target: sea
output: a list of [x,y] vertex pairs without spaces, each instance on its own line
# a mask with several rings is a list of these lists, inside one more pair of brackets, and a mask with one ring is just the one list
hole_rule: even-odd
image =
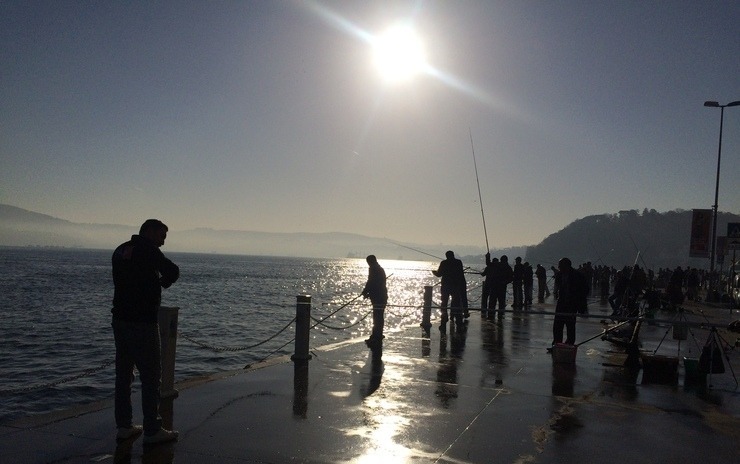
[[[180,278],[172,287],[163,290],[162,306],[179,307],[175,382],[236,369],[276,356],[288,355],[294,352],[296,301],[297,295],[311,295],[313,321],[309,344],[313,348],[370,334],[372,322],[370,302],[358,296],[367,280],[368,267],[364,259],[327,259],[182,253],[168,253],[164,253],[180,267]],[[29,416],[47,413],[113,397],[114,380],[114,347],[111,324],[112,289],[111,250],[24,248],[0,247],[0,424]],[[386,330],[391,331],[421,322],[424,286],[439,284],[430,271],[437,268],[438,262],[386,260],[378,258],[388,277],[389,303],[386,313]],[[479,291],[474,291],[480,279],[476,276],[468,282],[472,306]]]

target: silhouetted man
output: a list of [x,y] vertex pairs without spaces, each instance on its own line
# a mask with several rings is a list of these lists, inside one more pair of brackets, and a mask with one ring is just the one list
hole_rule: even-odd
[[500,260],[494,269],[494,275],[492,284],[493,300],[491,309],[495,309],[498,303],[498,309],[503,312],[506,306],[507,285],[513,281],[513,270],[509,264],[507,255],[502,255]]
[[446,251],[446,259],[442,261],[436,271],[432,271],[434,275],[441,278],[441,302],[440,309],[442,314],[440,330],[442,330],[449,318],[447,309],[448,303],[451,303],[451,313],[456,323],[462,323],[463,309],[463,302],[467,300],[463,294],[466,290],[466,282],[464,274],[464,269],[461,260],[455,258],[453,251]]
[[536,265],[535,275],[537,279],[538,283],[538,302],[543,303],[546,297],[549,297],[550,293],[547,284],[547,272],[545,268],[540,264]]
[[[142,224],[138,235],[132,235],[131,240],[118,246],[112,255],[112,266],[114,289],[112,324],[116,349],[115,400],[114,412],[117,428],[117,439],[124,440],[136,437],[143,431],[145,444],[158,443],[176,440],[179,432],[163,429],[159,412],[161,371],[161,351],[158,321],[158,312],[161,300],[161,288],[167,288],[179,278],[179,268],[158,249],[165,243],[168,227],[159,220],[149,219]],[[138,369],[141,381],[141,396],[143,416],[143,427],[132,423],[131,387],[134,376],[133,372],[134,366]]]
[[554,319],[553,328],[553,345],[559,343],[563,343],[563,330],[565,326],[567,333],[566,344],[574,345],[576,336],[576,314],[584,314],[587,310],[587,298],[589,289],[589,285],[584,275],[573,268],[570,259],[566,258],[562,258],[558,263],[559,275],[559,295],[555,310],[556,314]]
[[482,315],[489,315],[489,309],[495,308],[494,281],[496,271],[500,261],[496,258],[491,259],[490,252],[487,252],[485,256],[486,267],[480,274],[485,277],[485,278],[482,288],[482,292],[481,305]]
[[523,305],[523,292],[524,270],[524,266],[522,263],[521,257],[515,257],[515,264],[513,268],[513,308],[521,308]]
[[373,326],[371,336],[366,342],[369,346],[378,346],[382,343],[384,324],[384,311],[386,307],[388,298],[386,282],[386,274],[383,268],[379,264],[375,255],[368,255],[366,261],[369,266],[368,280],[362,292],[363,298],[370,298],[373,308]]

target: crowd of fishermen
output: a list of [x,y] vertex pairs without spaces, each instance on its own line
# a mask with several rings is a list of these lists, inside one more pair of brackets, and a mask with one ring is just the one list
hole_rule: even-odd
[[[563,327],[569,333],[564,343],[572,345],[575,335],[575,315],[587,313],[587,299],[599,297],[604,304],[608,302],[612,309],[611,319],[620,321],[640,316],[640,304],[650,310],[661,309],[676,309],[685,299],[698,300],[700,289],[708,283],[708,273],[695,268],[683,269],[679,266],[673,270],[660,268],[657,273],[647,270],[636,264],[618,269],[614,267],[586,262],[575,267],[568,258],[562,258],[557,266],[551,266],[553,286],[550,292],[547,268],[538,263],[534,268],[520,257],[516,257],[512,267],[507,256],[492,257],[489,251],[485,256],[485,270],[474,271],[464,267],[452,250],[446,252],[446,257],[432,273],[440,279],[440,330],[445,330],[448,320],[459,329],[464,327],[464,320],[470,316],[466,272],[483,276],[480,310],[483,317],[491,317],[506,310],[509,284],[512,289],[513,300],[511,307],[515,310],[529,307],[533,302],[534,279],[538,284],[538,302],[542,303],[552,294],[556,303],[553,333],[554,344],[563,341]],[[369,346],[378,345],[382,339],[383,313],[387,300],[384,272],[371,254],[367,259],[370,267],[368,281],[362,295],[371,299],[373,303],[374,326],[371,338],[367,340]]]

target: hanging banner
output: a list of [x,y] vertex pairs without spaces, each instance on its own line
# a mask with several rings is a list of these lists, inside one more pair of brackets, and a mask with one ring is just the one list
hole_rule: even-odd
[[699,258],[709,258],[711,246],[711,229],[712,209],[694,209],[692,212],[692,218],[690,244],[689,256]]

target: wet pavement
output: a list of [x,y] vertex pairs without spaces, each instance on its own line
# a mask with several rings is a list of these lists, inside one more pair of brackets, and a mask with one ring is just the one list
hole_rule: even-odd
[[[48,416],[31,418],[0,426],[0,463],[243,463],[432,462],[455,463],[639,463],[740,462],[740,392],[732,372],[738,373],[737,351],[728,351],[727,371],[690,386],[682,357],[697,357],[710,331],[693,326],[686,341],[673,340],[670,322],[644,323],[640,329],[641,353],[663,355],[669,363],[678,359],[677,377],[650,374],[657,383],[645,383],[645,370],[624,369],[625,350],[617,344],[597,338],[578,347],[575,364],[555,364],[546,350],[551,340],[551,305],[534,305],[530,311],[511,312],[489,319],[474,312],[462,331],[449,326],[444,334],[435,325],[427,336],[419,326],[388,332],[381,350],[369,350],[361,338],[312,350],[312,360],[295,363],[285,356],[248,369],[181,384],[179,397],[163,406],[163,417],[180,432],[179,442],[145,448],[140,438],[116,444],[112,405],[107,402]],[[724,325],[738,317],[738,312],[689,304],[680,319]],[[590,304],[591,317],[578,321],[578,342],[602,333],[605,306]],[[737,334],[721,330],[717,333],[734,348]],[[677,314],[660,311],[655,319],[673,321]],[[140,410],[135,409],[135,420],[141,421]],[[137,394],[133,404],[141,404]]]

